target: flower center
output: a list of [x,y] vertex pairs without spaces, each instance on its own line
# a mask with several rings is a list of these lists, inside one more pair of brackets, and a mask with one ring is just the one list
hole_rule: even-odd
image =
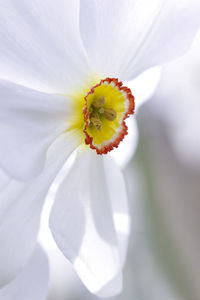
[[103,118],[107,119],[105,120],[113,121],[116,119],[117,115],[116,111],[112,108],[106,108],[105,105],[105,97],[102,95],[94,100],[91,105],[89,112],[89,116],[90,124],[89,126],[93,127],[97,130],[101,131],[102,130],[102,126]]
[[101,80],[99,84],[93,86],[84,98],[85,100],[85,105],[83,109],[84,125],[83,131],[85,135],[85,142],[91,148],[96,150],[97,154],[105,154],[110,151],[115,147],[117,147],[124,137],[128,132],[125,120],[129,115],[134,113],[134,98],[132,94],[130,89],[122,85],[122,82],[119,82],[118,79],[112,78],[106,78],[105,80]]

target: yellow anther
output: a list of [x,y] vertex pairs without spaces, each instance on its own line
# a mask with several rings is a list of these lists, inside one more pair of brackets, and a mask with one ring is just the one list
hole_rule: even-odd
[[95,128],[95,129],[99,131],[103,128],[102,127],[101,121],[97,113],[95,113],[91,115],[90,119],[92,124]]
[[101,114],[104,113],[104,108],[102,107],[97,111]]
[[101,96],[95,100],[92,104],[95,108],[100,108],[104,106],[105,102],[105,97],[103,96]]
[[103,114],[102,114],[104,118],[110,121],[114,121],[116,119],[117,115],[116,111],[114,109],[110,108],[104,108],[104,110]]

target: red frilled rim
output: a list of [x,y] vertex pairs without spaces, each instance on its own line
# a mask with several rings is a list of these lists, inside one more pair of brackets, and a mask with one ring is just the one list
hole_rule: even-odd
[[[85,125],[83,131],[86,137],[85,138],[85,143],[91,147],[89,148],[96,150],[97,154],[105,154],[111,151],[115,148],[117,148],[119,144],[124,138],[128,133],[128,128],[126,124],[125,123],[125,119],[129,117],[130,115],[134,114],[135,104],[134,97],[130,89],[122,84],[123,83],[116,78],[107,78],[102,80],[101,79],[100,83],[92,87],[85,97],[84,96],[85,102],[85,106],[83,110],[83,113]],[[89,113],[87,97],[95,92],[95,88],[103,84],[105,83],[112,84],[114,83],[115,87],[117,87],[120,92],[121,90],[124,94],[125,99],[128,100],[128,107],[121,122],[120,129],[121,130],[114,135],[114,139],[111,140],[113,141],[107,141],[107,144],[103,145],[101,146],[103,147],[96,147],[98,146],[93,144],[93,138],[88,134],[87,129],[89,125]]]

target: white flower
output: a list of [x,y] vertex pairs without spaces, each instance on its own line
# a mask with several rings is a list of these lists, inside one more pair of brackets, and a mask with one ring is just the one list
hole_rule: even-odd
[[[113,78],[125,81],[132,79],[148,68],[173,58],[183,53],[191,42],[199,22],[200,3],[196,1],[136,0],[82,0],[38,1],[12,0],[1,3],[0,14],[0,137],[1,141],[0,156],[0,165],[10,178],[1,173],[0,230],[0,284],[3,285],[15,276],[28,260],[36,242],[42,206],[49,188],[57,174],[71,153],[79,146],[76,160],[58,190],[50,218],[50,226],[57,245],[73,265],[82,280],[90,291],[101,296],[110,296],[120,291],[122,284],[122,267],[125,259],[129,229],[129,220],[126,191],[123,176],[120,170],[108,155],[97,155],[96,152],[106,152],[112,148],[112,144],[117,145],[125,130],[124,117],[133,112],[133,97],[129,89],[122,90],[117,80],[104,79]],[[97,112],[96,100],[102,102]],[[90,145],[94,150],[85,145],[85,139]],[[101,82],[101,86],[91,89]]]

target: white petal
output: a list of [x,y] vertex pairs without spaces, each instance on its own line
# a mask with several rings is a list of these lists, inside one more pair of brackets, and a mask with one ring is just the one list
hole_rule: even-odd
[[114,224],[117,235],[118,242],[119,248],[121,267],[124,264],[126,257],[127,246],[130,229],[130,221],[128,204],[127,193],[125,184],[122,171],[120,169],[116,164],[109,156],[104,156],[104,163],[105,179],[109,192],[109,201],[110,199],[113,214]]
[[[96,155],[95,151],[81,149],[75,162],[71,170],[66,177],[58,192],[55,203],[53,207],[50,219],[50,226],[54,237],[58,245],[66,257],[70,260],[81,279],[90,291],[104,297],[113,295],[119,292],[120,286],[113,285],[111,289],[111,282],[116,276],[120,277],[122,262],[126,248],[126,244],[120,245],[126,235],[128,225],[123,228],[119,225],[119,220],[123,218],[127,211],[125,206],[126,198],[123,179],[116,168],[116,175],[107,181],[106,171],[102,157]],[[118,194],[114,191],[117,185]],[[125,210],[122,209],[121,204]]]
[[160,83],[154,96],[154,100],[152,103],[153,110],[156,111],[167,125],[167,129],[169,132],[169,136],[172,140],[172,146],[177,154],[184,164],[187,163],[191,166],[199,169],[200,163],[200,100],[199,102],[200,95],[200,91],[198,79],[200,75],[200,58],[199,54],[200,50],[200,31],[194,44],[190,51],[182,58],[170,64],[167,64],[163,69]]
[[67,156],[71,153],[76,145],[73,139],[69,136],[63,135],[58,141],[51,146],[47,159],[46,166],[42,174],[36,179],[28,183],[24,183],[16,181],[7,177],[2,173],[0,173],[1,190],[0,209],[0,286],[4,285],[17,275],[20,270],[27,262],[34,248],[38,232],[39,225],[42,206],[46,195],[52,182],[65,161]]
[[50,94],[41,93],[9,82],[0,80],[0,141],[1,145],[0,150],[0,166],[11,176],[21,180],[27,180],[39,174],[42,170],[45,163],[47,150],[52,142],[62,133],[68,129],[69,125],[69,120],[71,116],[71,103],[67,97]]
[[151,98],[155,91],[157,87],[160,80],[161,71],[161,67],[154,67],[144,72],[139,76],[133,80],[125,82],[124,81],[124,85],[130,88],[135,98],[135,110],[137,113],[137,111],[145,102]]
[[126,123],[128,127],[128,135],[125,136],[123,141],[119,144],[118,148],[116,148],[110,152],[110,154],[119,166],[124,168],[130,161],[132,158],[135,152],[138,142],[138,131],[137,124],[135,118],[135,116],[131,117],[126,120]]
[[[116,164],[111,160],[109,156],[104,156],[104,163],[105,173],[107,185],[109,188],[109,192],[110,198],[113,214],[114,224],[117,236],[119,249],[121,268],[122,269],[126,260],[128,243],[129,239],[130,229],[130,219],[128,205],[126,188],[122,172],[120,170]],[[122,273],[120,271],[115,278],[104,287],[102,289],[98,294],[98,296],[103,297],[109,297],[114,295],[120,293],[122,289],[123,283]]]
[[88,67],[79,32],[79,0],[60,0],[58,3],[53,0],[36,0],[32,1],[20,0],[14,1],[5,1],[1,3],[0,16],[0,78],[6,79],[17,83],[47,92],[58,92],[66,93],[71,85],[80,84],[85,76],[87,76]]
[[117,276],[101,289],[97,294],[97,296],[103,298],[112,297],[121,293],[122,292],[123,284],[123,278],[121,272],[120,272]]
[[190,1],[186,0],[179,1],[179,0],[114,0],[99,0],[95,1],[91,0],[81,0],[80,23],[81,32],[85,47],[95,67],[95,69],[106,76],[116,76],[123,80],[130,80],[143,71],[148,68],[172,59],[181,54],[188,48],[200,24],[199,14],[200,12],[200,4],[199,0],[194,0]]
[[49,269],[48,260],[44,252],[40,246],[37,246],[29,262],[22,272],[9,284],[4,287],[0,290],[0,300],[45,300],[47,296],[49,279]]

